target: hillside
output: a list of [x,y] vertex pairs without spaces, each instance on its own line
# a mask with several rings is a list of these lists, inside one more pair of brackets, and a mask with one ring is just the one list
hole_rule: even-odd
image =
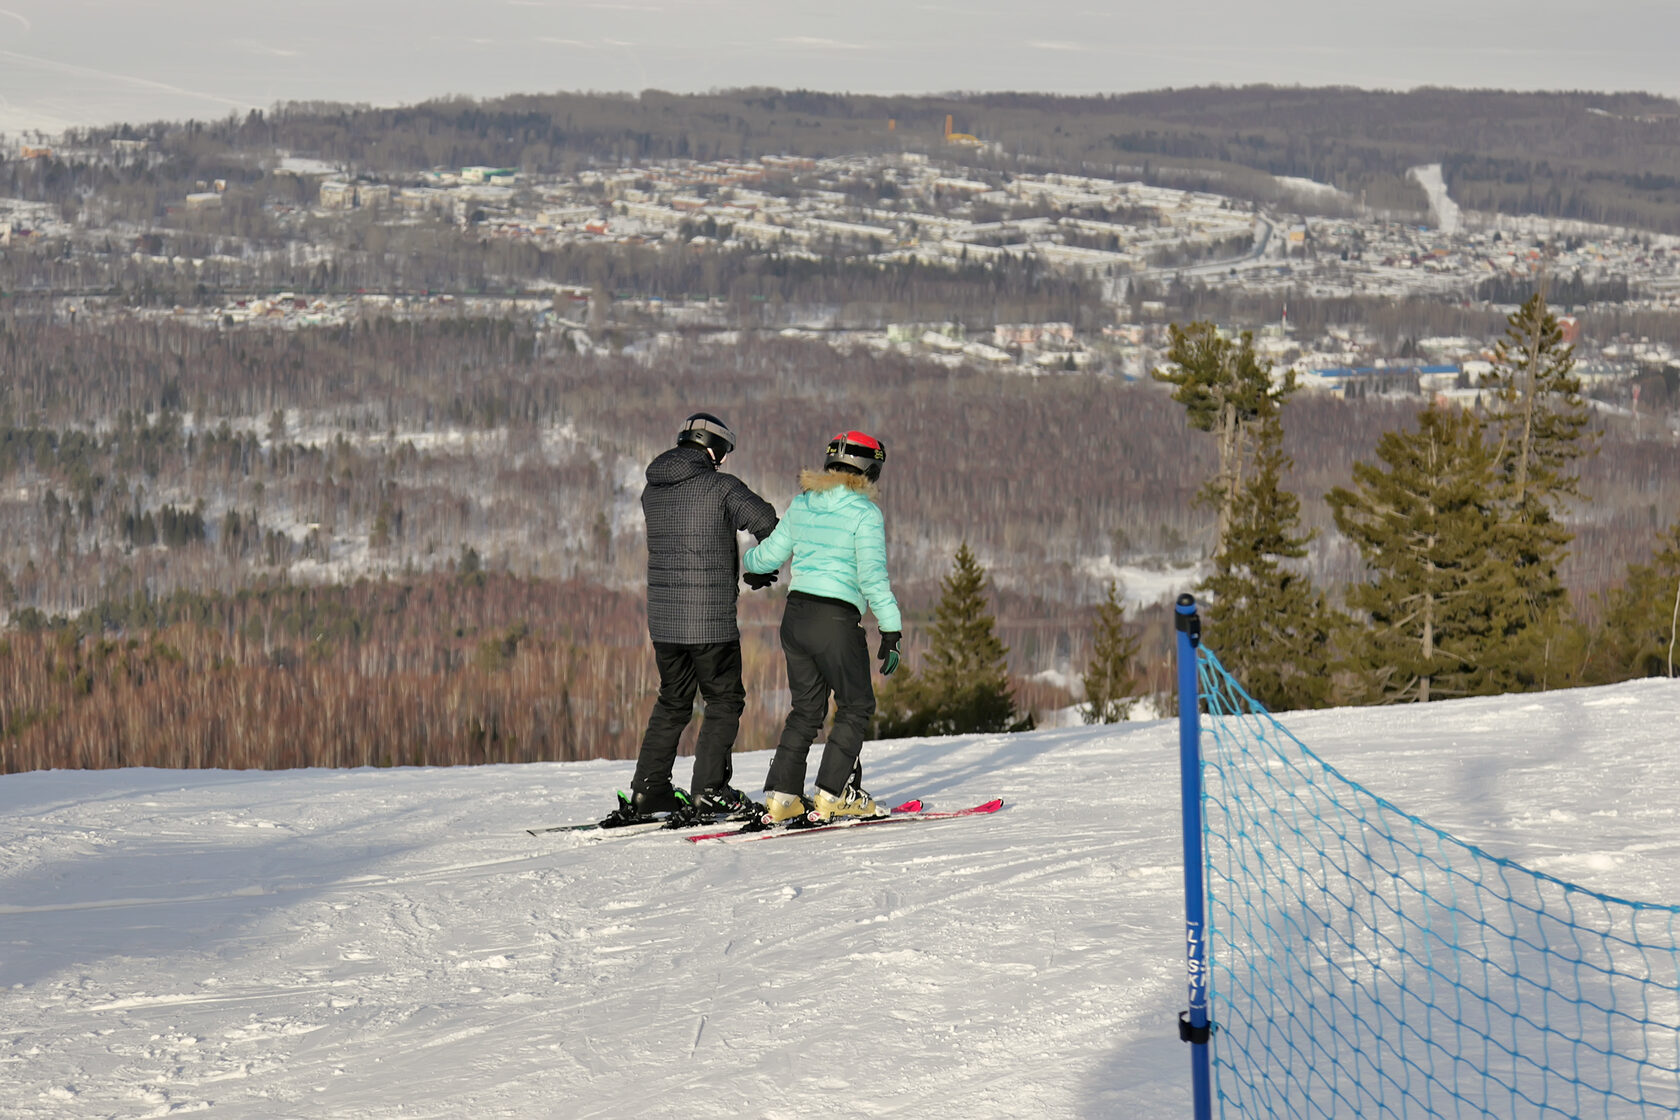
[[[491,99],[444,98],[394,108],[294,103],[189,128],[140,122],[74,134],[81,141],[144,136],[170,155],[160,177],[248,176],[251,154],[276,147],[370,169],[472,164],[546,169],[667,159],[735,159],[767,154],[826,156],[940,149],[947,115],[958,132],[997,147],[991,159],[999,168],[1142,176],[1146,181],[1268,200],[1281,190],[1273,175],[1328,183],[1380,210],[1423,211],[1424,192],[1405,175],[1416,164],[1441,162],[1454,199],[1471,208],[1627,225],[1671,232],[1680,230],[1680,105],[1651,94],[1426,88],[1403,92],[1337,87],[1255,85],[1169,89],[1085,97],[1017,92],[930,96],[886,96],[759,88],[676,94],[648,88],[639,94],[527,93]],[[0,190],[9,175],[0,162]]]

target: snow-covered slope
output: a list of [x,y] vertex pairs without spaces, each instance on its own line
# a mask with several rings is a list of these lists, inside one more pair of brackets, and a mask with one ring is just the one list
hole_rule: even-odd
[[[217,1117],[375,1118],[722,1117],[1181,1117],[1188,1107],[1188,1050],[1175,1035],[1184,996],[1175,724],[1169,722],[870,745],[867,782],[884,800],[919,795],[941,808],[1004,797],[997,816],[733,846],[693,845],[669,835],[525,835],[525,827],[598,817],[630,775],[628,762],[388,771],[35,773],[0,779],[0,1113],[17,1118],[141,1117],[204,1109]],[[1665,903],[1680,900],[1680,681],[1391,709],[1291,714],[1284,722],[1330,763],[1401,806],[1489,850],[1607,893]],[[757,788],[769,754],[738,755],[737,784]]]

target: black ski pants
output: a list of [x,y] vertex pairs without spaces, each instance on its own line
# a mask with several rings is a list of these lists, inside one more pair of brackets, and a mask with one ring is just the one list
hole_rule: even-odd
[[661,684],[641,745],[632,787],[637,792],[656,791],[670,786],[680,737],[692,717],[696,691],[705,702],[704,716],[698,736],[691,786],[694,795],[728,784],[732,775],[732,754],[745,699],[740,641],[735,641],[701,644],[653,643]]
[[815,784],[831,793],[839,794],[853,775],[876,708],[867,641],[858,608],[844,601],[790,592],[780,630],[791,696],[791,709],[767,776],[765,790],[802,796],[810,748],[826,722],[831,694],[837,709]]

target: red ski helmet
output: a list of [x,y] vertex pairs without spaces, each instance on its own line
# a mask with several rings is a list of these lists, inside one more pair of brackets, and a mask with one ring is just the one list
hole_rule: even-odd
[[825,469],[840,468],[864,475],[871,481],[878,481],[886,456],[883,442],[861,431],[852,430],[837,434],[829,442],[826,449]]

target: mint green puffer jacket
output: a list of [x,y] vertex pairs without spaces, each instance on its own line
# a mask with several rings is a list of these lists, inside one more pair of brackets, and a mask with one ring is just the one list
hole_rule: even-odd
[[881,631],[902,631],[902,618],[888,578],[883,517],[874,499],[875,485],[860,475],[845,472],[803,470],[798,479],[803,492],[794,498],[772,534],[743,556],[743,567],[760,574],[774,571],[791,558],[790,590],[851,602],[862,612],[872,609]]

